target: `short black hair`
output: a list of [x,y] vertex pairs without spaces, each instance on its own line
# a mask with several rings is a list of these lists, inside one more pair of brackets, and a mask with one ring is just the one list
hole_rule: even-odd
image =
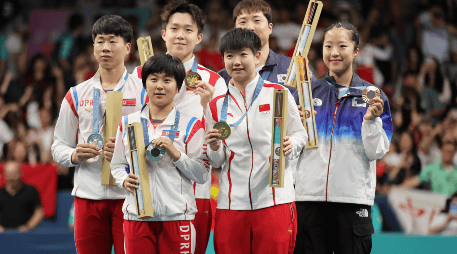
[[119,36],[123,38],[125,43],[131,43],[133,35],[133,30],[129,23],[119,15],[104,15],[96,21],[92,28],[92,37],[93,43],[97,35],[108,34],[113,34]]
[[357,28],[352,24],[346,21],[340,21],[342,22],[338,22],[334,23],[328,27],[325,31],[324,36],[324,40],[325,38],[325,34],[330,30],[334,28],[343,28],[347,30],[352,33],[352,37],[351,40],[354,41],[355,45],[354,46],[354,50],[357,50],[358,47],[360,42],[359,41],[359,34]]
[[261,48],[261,41],[259,37],[252,31],[248,29],[234,28],[230,30],[222,37],[220,46],[219,51],[223,58],[225,52],[238,51],[244,48],[250,48],[255,55]]
[[237,19],[242,13],[246,12],[249,13],[262,12],[266,18],[268,22],[268,23],[272,23],[272,13],[270,5],[265,1],[263,0],[243,0],[239,2],[238,2],[233,11],[233,21],[235,24]]
[[191,16],[193,21],[196,22],[198,29],[198,34],[202,33],[204,28],[204,24],[206,23],[206,15],[197,5],[193,4],[189,4],[187,0],[174,0],[163,7],[161,15],[162,23],[162,30],[165,30],[171,16],[176,13],[187,13]]
[[143,87],[146,87],[146,81],[149,76],[155,74],[163,73],[168,76],[174,77],[177,83],[178,91],[179,91],[186,75],[186,72],[183,64],[180,59],[169,54],[164,53],[160,53],[153,56],[146,61],[142,69],[142,81]]

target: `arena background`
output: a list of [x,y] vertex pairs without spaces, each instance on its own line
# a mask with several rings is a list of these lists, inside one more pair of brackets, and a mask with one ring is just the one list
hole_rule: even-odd
[[[457,0],[322,0],[324,7],[309,55],[310,66],[317,79],[324,77],[327,71],[322,59],[322,35],[327,26],[338,20],[348,20],[357,26],[361,39],[361,45],[354,69],[364,79],[380,87],[389,96],[394,126],[391,150],[384,158],[378,161],[377,172],[378,181],[373,217],[376,232],[373,236],[373,253],[454,253],[456,248],[454,236],[429,235],[430,223],[443,206],[448,194],[441,193],[426,182],[413,189],[401,188],[405,181],[418,175],[428,164],[441,160],[440,147],[442,140],[457,139]],[[134,37],[152,36],[154,53],[165,52],[165,45],[160,36],[161,24],[159,13],[166,1],[154,0],[13,0],[2,0],[1,4],[0,43],[0,186],[4,185],[2,162],[12,159],[21,163],[23,181],[38,189],[46,218],[38,228],[24,233],[12,230],[0,233],[0,253],[76,253],[71,222],[73,168],[62,167],[53,162],[50,152],[53,129],[63,96],[69,88],[93,76],[98,67],[94,57],[90,35],[91,26],[98,17],[105,14],[120,14],[129,21],[134,29]],[[216,72],[223,68],[222,59],[217,50],[219,39],[233,26],[231,15],[233,8],[238,1],[192,1],[208,14],[202,43],[198,45],[196,55],[200,63]],[[270,39],[270,48],[279,54],[292,55],[309,1],[288,1],[274,0],[269,2],[273,11],[273,33]],[[126,60],[126,67],[130,73],[140,62],[134,41],[132,51]],[[215,208],[218,195],[218,171],[212,177],[211,197]],[[207,253],[214,253],[211,238]],[[457,179],[451,182],[457,191]]]

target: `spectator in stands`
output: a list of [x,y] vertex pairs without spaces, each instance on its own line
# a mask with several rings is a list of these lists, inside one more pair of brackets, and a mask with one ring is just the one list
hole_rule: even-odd
[[420,185],[423,182],[428,182],[431,184],[431,188],[432,192],[437,193],[441,193],[449,196],[457,191],[457,165],[453,163],[453,158],[456,152],[456,141],[452,134],[448,134],[443,137],[441,149],[441,161],[430,164],[421,171],[419,175],[406,180],[402,185],[402,187],[409,188],[413,188]]
[[69,19],[67,25],[68,31],[64,33],[60,36],[56,42],[53,50],[54,52],[53,60],[59,63],[61,67],[65,70],[70,70],[73,63],[74,57],[80,54],[82,50],[85,50],[84,25],[84,17],[80,14],[72,14]]
[[279,47],[283,50],[287,50],[291,47],[295,46],[296,42],[301,30],[301,26],[303,22],[303,20],[299,23],[292,22],[291,18],[291,14],[288,8],[281,8],[278,13],[277,18],[276,16],[277,21],[272,32],[272,36],[274,36],[277,38]]
[[422,108],[425,109],[425,117],[430,118],[433,124],[438,123],[440,119],[445,115],[446,106],[440,98],[442,94],[439,87],[443,88],[443,78],[436,80],[437,75],[438,71],[434,59],[428,59],[423,64],[419,73],[417,77],[417,83],[416,87],[419,92],[421,99],[420,103]]
[[404,180],[416,175],[420,172],[421,167],[420,165],[420,161],[417,155],[416,148],[413,137],[411,132],[405,130],[400,137],[399,145],[400,155],[401,161],[399,165],[393,167],[388,173],[386,177],[388,182],[392,184],[397,185],[401,184]]
[[4,157],[3,155],[4,147],[4,146],[9,144],[13,139],[14,138],[14,134],[9,126],[4,120],[5,116],[12,110],[14,111],[15,108],[17,108],[17,104],[6,104],[3,98],[3,97],[0,96],[0,161],[2,161]]
[[21,171],[19,162],[6,162],[4,175],[5,177],[6,183],[5,187],[0,189],[0,232],[2,232],[6,229],[16,229],[22,232],[28,231],[36,228],[41,222],[44,217],[44,213],[41,204],[38,192],[35,187],[24,184],[21,180]]
[[410,125],[413,121],[412,116],[414,114],[421,113],[424,111],[421,106],[421,99],[417,82],[417,74],[412,71],[408,71],[403,74],[402,81],[401,89],[397,89],[401,92],[394,96],[395,100],[393,101],[394,109],[394,117],[393,121],[395,130],[401,132],[409,129]]
[[435,3],[428,11],[423,13],[418,16],[419,30],[420,37],[419,40],[421,41],[423,54],[427,57],[436,57],[441,64],[449,59],[450,47],[450,38],[455,31],[455,27],[451,26],[452,25],[446,23],[444,12],[442,7]]
[[439,213],[435,214],[431,223],[430,228],[430,234],[439,234],[445,236],[457,236],[457,191],[450,198],[446,200],[446,205],[444,209]]
[[408,48],[406,57],[404,63],[405,71],[412,71],[416,73],[420,71],[421,64],[422,66],[423,58],[422,53],[420,49],[417,45],[413,45]]
[[421,136],[420,141],[418,145],[418,156],[421,162],[422,169],[428,165],[435,162],[440,161],[440,157],[441,155],[438,142],[438,139],[443,132],[443,123],[438,123],[437,125],[433,126],[431,122],[424,119],[418,126]]

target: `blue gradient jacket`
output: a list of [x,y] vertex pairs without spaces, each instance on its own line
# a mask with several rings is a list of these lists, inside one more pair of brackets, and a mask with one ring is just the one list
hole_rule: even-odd
[[[281,55],[274,52],[270,49],[268,58],[263,68],[258,72],[263,78],[262,74],[267,71],[270,71],[268,78],[264,79],[272,83],[284,85],[285,80],[287,73],[291,60],[291,58],[286,56]],[[217,72],[227,83],[231,78],[225,68]],[[292,88],[288,90],[293,94],[295,92]]]
[[[365,103],[361,99],[362,90],[351,89],[351,93],[340,99],[338,86],[330,76],[311,83],[315,109],[317,113],[315,117],[319,148],[303,150],[299,159],[296,177],[296,201],[322,201],[373,205],[375,193],[376,177],[376,161],[386,154],[389,148],[393,130],[389,103],[385,94],[381,90],[381,98],[384,102],[384,107],[382,115],[374,120],[368,121],[363,119],[369,104]],[[350,87],[373,86],[354,73]]]

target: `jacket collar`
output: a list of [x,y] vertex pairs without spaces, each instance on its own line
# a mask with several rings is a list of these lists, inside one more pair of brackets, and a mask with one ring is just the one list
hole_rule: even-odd
[[[350,87],[356,87],[363,86],[363,81],[357,74],[353,73],[353,74],[349,88]],[[336,81],[334,78],[334,76],[331,76],[327,73],[326,77],[323,78],[330,84],[337,88],[340,88],[337,86],[341,86],[340,84],[336,83]]]
[[261,70],[260,71],[271,68],[278,65],[278,61],[281,61],[278,58],[278,54],[277,54],[270,49],[269,51],[269,55],[265,64]]
[[[124,80],[128,74],[127,71],[127,70],[125,67],[123,74],[117,84],[113,90],[114,91],[119,91],[125,84]],[[103,90],[102,85],[101,87],[101,82],[99,70],[98,70],[94,76],[93,79],[94,82],[95,80],[94,86],[95,88]]]
[[[173,107],[171,111],[166,118],[162,124],[165,125],[174,125],[176,114],[176,107],[174,104]],[[147,105],[144,105],[140,113],[140,117],[143,118],[145,118],[149,123],[150,114],[149,107],[149,103],[145,104]]]
[[[253,97],[256,86],[260,78],[260,76],[258,72],[257,71],[255,78],[247,84],[246,88],[245,89],[245,96],[246,104],[249,106]],[[229,91],[237,100],[242,98],[236,96],[241,96],[240,91],[235,87],[231,84],[229,82],[229,88],[228,86]]]

